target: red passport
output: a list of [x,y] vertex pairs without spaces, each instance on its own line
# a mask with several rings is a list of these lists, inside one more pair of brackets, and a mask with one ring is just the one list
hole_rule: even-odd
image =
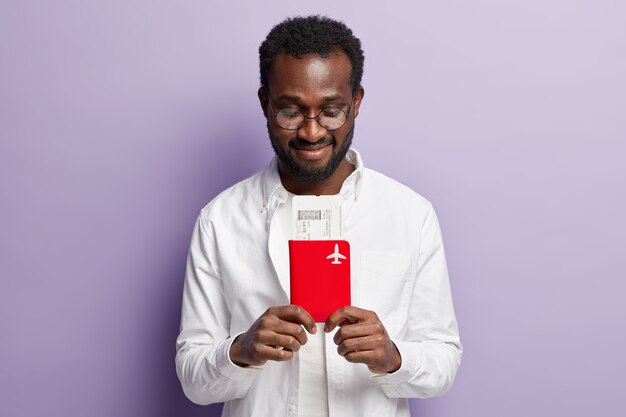
[[317,323],[325,322],[329,315],[339,308],[350,304],[350,247],[348,242],[343,240],[289,240],[290,266],[290,288],[291,304],[300,306],[308,312]]

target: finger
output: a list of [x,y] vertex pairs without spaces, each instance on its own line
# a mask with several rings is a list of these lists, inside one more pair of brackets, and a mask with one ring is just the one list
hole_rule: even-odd
[[352,352],[369,351],[379,349],[384,347],[385,341],[384,336],[374,335],[375,336],[370,336],[352,339],[349,339],[338,345],[337,351],[341,356],[345,356],[348,353]]
[[359,351],[347,353],[344,357],[348,362],[353,363],[361,363],[367,365],[370,371],[376,373],[383,373],[387,372],[388,365],[384,358],[381,356],[380,351],[368,350],[370,351]]
[[298,324],[286,321],[278,317],[272,315],[261,318],[259,321],[259,331],[264,330],[268,330],[272,332],[277,333],[296,338],[300,344],[304,344],[308,341],[306,332],[300,324]]
[[352,306],[345,306],[340,308],[331,314],[326,321],[324,329],[327,333],[328,332],[332,331],[336,326],[345,321],[352,323],[354,323],[367,320],[367,319],[372,317],[376,313],[356,307]]
[[[297,339],[293,337],[277,333],[270,330],[259,330],[257,337],[258,344],[259,343],[273,347],[277,347],[279,346],[283,348],[294,352],[300,350],[301,344]],[[305,332],[302,330],[303,334]]]
[[386,333],[384,327],[381,322],[375,321],[377,322],[372,322],[358,323],[341,327],[335,334],[332,340],[338,345],[348,339],[374,335],[383,335]]
[[343,357],[349,362],[352,363],[361,363],[367,365],[368,369],[372,372],[378,374],[383,374],[389,371],[387,369],[386,363],[382,360],[378,358],[376,352],[372,351],[361,351],[357,352],[352,352]]
[[301,325],[282,320],[278,318],[274,318],[271,322],[268,322],[268,326],[264,329],[277,333],[295,338],[302,346],[307,342],[308,338],[304,330]]
[[293,352],[289,350],[273,348],[273,347],[261,344],[257,345],[257,357],[263,362],[268,360],[277,361],[286,361],[292,359],[293,355]]
[[302,307],[294,305],[289,305],[287,306],[279,307],[276,314],[281,319],[294,323],[300,324],[304,326],[311,334],[315,334],[317,330],[317,327],[315,322],[311,315],[304,309]]
[[348,362],[355,363],[361,363],[365,364],[369,366],[373,365],[376,361],[374,354],[374,351],[355,351],[347,353],[344,357]]

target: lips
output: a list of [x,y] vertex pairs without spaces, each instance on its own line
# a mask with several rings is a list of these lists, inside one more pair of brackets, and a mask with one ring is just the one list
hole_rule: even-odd
[[291,146],[298,158],[303,159],[310,160],[314,160],[321,159],[327,156],[332,150],[332,142],[328,142],[320,146],[311,146],[303,147]]

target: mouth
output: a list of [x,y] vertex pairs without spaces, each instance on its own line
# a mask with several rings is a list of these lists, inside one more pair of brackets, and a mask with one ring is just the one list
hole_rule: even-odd
[[310,160],[318,160],[326,157],[332,150],[332,141],[327,141],[320,145],[306,146],[296,146],[292,145],[291,147],[296,155],[299,159]]

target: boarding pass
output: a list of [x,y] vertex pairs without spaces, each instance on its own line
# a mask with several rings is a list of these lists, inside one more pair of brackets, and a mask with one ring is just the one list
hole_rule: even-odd
[[292,201],[292,215],[293,235],[295,240],[332,240],[341,238],[341,199],[339,195],[308,196],[296,195]]

